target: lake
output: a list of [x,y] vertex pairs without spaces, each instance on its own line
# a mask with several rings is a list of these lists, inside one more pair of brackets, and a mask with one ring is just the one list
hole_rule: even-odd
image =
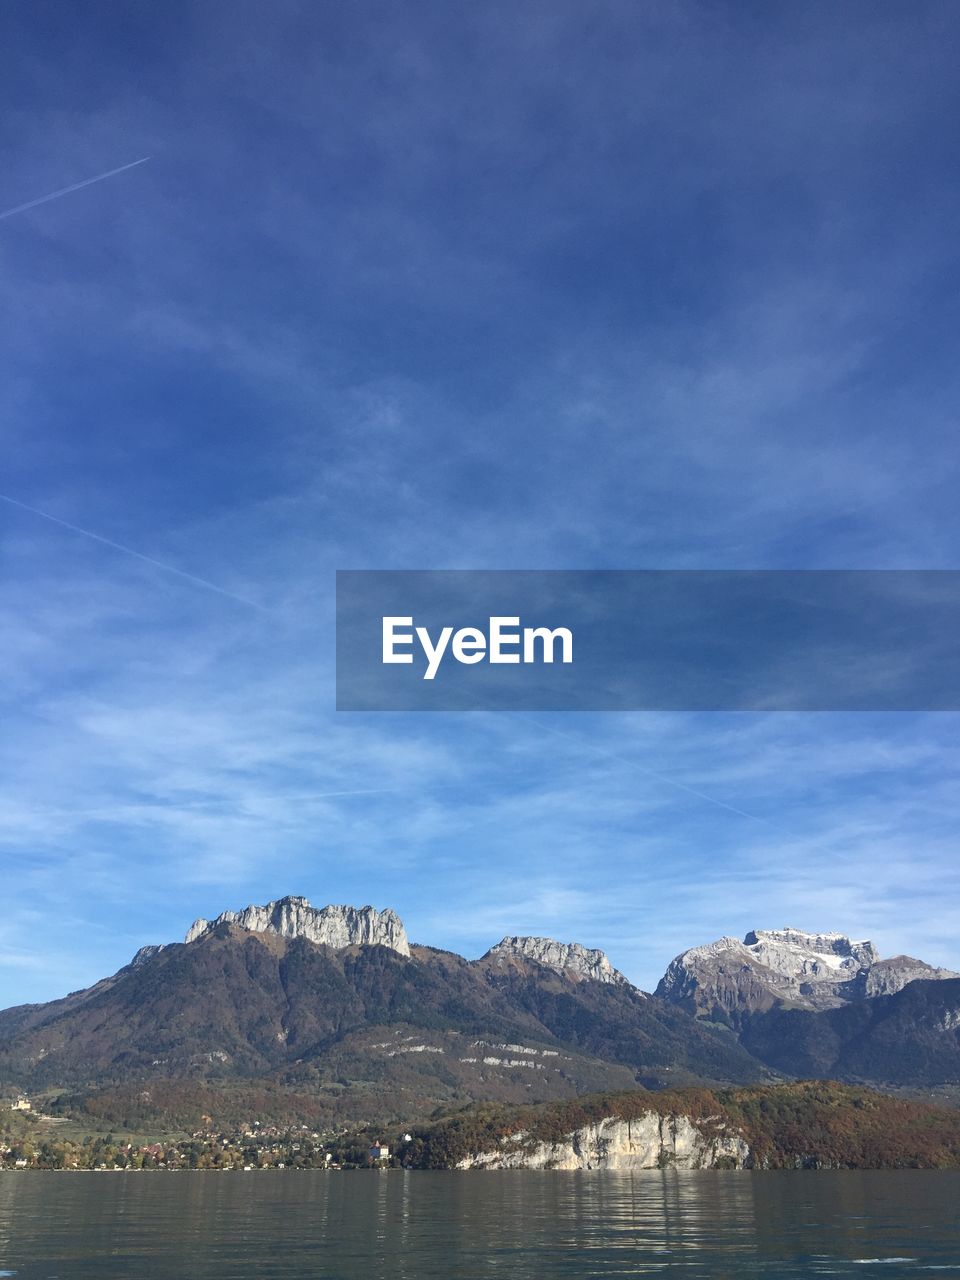
[[626,1277],[677,1272],[689,1277],[914,1276],[960,1274],[960,1172],[658,1172],[571,1174],[525,1171],[454,1173],[280,1171],[254,1172],[43,1173],[0,1172],[0,1275],[28,1280],[122,1277],[126,1280],[191,1280],[284,1277],[288,1280],[418,1280],[483,1277]]

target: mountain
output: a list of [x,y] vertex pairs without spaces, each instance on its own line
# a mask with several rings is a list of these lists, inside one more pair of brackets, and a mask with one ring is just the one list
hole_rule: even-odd
[[304,896],[290,896],[259,906],[252,905],[238,912],[226,910],[212,922],[201,918],[195,921],[186,934],[185,940],[188,944],[221,925],[234,924],[250,932],[271,933],[288,938],[304,938],[312,942],[338,949],[358,945],[381,945],[409,958],[410,948],[403,923],[393,910],[378,911],[369,906],[358,909],[348,906],[326,906],[320,909],[314,908]]
[[699,1018],[730,1027],[743,1047],[772,1070],[797,1076],[912,1087],[960,1083],[960,975],[904,955],[884,960],[870,941],[854,941],[840,933],[813,934],[787,929],[749,932],[742,942],[730,937],[685,951],[671,963],[657,988],[657,996]]
[[303,898],[288,898],[193,925],[186,943],[142,948],[130,965],[90,988],[45,1005],[23,1006],[0,1013],[0,1082],[23,1089],[70,1090],[79,1098],[111,1092],[142,1101],[161,1082],[182,1081],[229,1090],[257,1081],[308,1098],[328,1117],[415,1115],[476,1100],[536,1101],[634,1085],[760,1079],[766,1071],[725,1032],[701,1025],[682,1011],[637,990],[588,949],[539,939],[537,959],[523,948],[494,949],[478,961],[410,943],[394,913],[338,907],[315,910]]
[[606,983],[627,984],[625,976],[614,968],[603,951],[587,948],[577,943],[560,943],[550,938],[522,936],[508,936],[489,950],[482,959],[508,963],[513,958],[534,960],[543,967],[581,979]]
[[63,999],[0,1011],[0,1088],[61,1095],[61,1105],[124,1121],[161,1114],[172,1123],[198,1122],[203,1114],[303,1116],[315,1124],[417,1118],[475,1103],[545,1103],[596,1091],[753,1083],[802,1076],[916,1088],[960,1082],[960,979],[909,957],[881,960],[872,944],[835,933],[809,934],[793,929],[762,931],[693,948],[673,961],[653,996],[636,988],[596,949],[543,937],[508,935],[475,961],[411,942],[393,910],[312,905],[303,897],[289,897],[196,921],[184,942],[145,946],[117,973]]
[[912,1087],[960,1083],[960,977],[914,980],[892,995],[882,995],[820,1011],[777,1007],[746,1020],[740,1039],[744,1047],[771,1068],[789,1071],[793,1075],[869,1082],[889,1086]]
[[732,936],[687,950],[672,961],[656,990],[656,995],[700,1018],[705,1018],[740,1029],[751,1016],[777,1008],[824,1011],[877,996],[896,993],[915,981],[952,979],[960,975],[903,955],[883,961],[871,941],[857,942],[840,933],[811,934],[790,927],[779,930],[759,930],[748,933],[742,942]]

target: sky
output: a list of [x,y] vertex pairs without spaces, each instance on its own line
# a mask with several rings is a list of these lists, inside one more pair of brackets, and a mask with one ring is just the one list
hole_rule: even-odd
[[142,944],[178,940],[194,918],[298,892],[315,902],[394,907],[413,939],[476,957],[508,933],[542,934],[604,948],[616,966],[648,990],[684,947],[760,927],[838,930],[960,970],[960,879],[956,714],[336,713],[334,706],[334,576],[336,569],[958,568],[958,217],[960,11],[949,1],[770,4],[668,0],[299,3],[6,0],[0,12],[0,449],[0,1005],[50,999],[119,969]]

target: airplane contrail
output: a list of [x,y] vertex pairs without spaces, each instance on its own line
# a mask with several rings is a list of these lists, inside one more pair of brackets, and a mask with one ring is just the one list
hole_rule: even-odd
[[256,602],[225,589],[210,581],[155,559],[133,549],[89,530],[73,524],[42,510],[4,494],[0,494],[0,500],[20,509],[28,512],[52,522],[59,526],[133,557],[163,571],[177,576],[232,600],[262,612],[268,612],[264,607]]
[[0,221],[43,204],[57,199],[91,185],[143,164],[153,157],[147,156],[106,172],[70,185],[6,210],[0,213]]

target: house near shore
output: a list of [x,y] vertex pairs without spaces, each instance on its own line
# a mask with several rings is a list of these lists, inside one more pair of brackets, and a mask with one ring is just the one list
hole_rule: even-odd
[[389,1146],[377,1140],[369,1149],[368,1155],[371,1160],[375,1162],[389,1159],[390,1151]]

